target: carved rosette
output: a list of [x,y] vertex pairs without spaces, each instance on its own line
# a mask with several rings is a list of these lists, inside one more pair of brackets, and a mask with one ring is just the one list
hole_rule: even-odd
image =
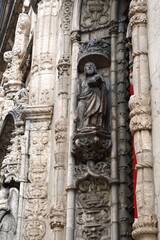
[[131,109],[130,115],[131,119],[130,124],[130,129],[132,133],[135,133],[136,131],[147,130],[151,131],[151,111],[150,102],[150,98],[149,94],[142,94],[142,93],[140,94],[131,96],[129,103],[130,111]]
[[147,14],[146,16],[147,10],[147,1],[145,0],[132,0],[130,6],[129,14],[130,20],[130,26],[133,27],[134,25],[141,24],[146,24],[147,22]]

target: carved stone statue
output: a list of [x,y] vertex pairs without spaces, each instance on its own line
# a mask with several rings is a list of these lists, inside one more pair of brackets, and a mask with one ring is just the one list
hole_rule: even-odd
[[10,189],[3,186],[3,184],[1,184],[0,189],[0,240],[14,240],[15,238],[17,223],[17,219],[18,201],[18,197],[19,193],[17,189],[16,188],[12,188]]
[[81,130],[85,128],[92,127],[105,128],[106,123],[107,105],[107,89],[104,81],[103,80],[101,75],[97,73],[97,71],[96,66],[91,62],[87,62],[84,67],[85,79],[82,83],[81,90],[81,92],[78,99],[77,120],[78,130]]

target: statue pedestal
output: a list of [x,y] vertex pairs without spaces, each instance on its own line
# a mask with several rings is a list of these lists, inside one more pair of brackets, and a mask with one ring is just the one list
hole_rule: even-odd
[[73,153],[74,153],[76,157],[77,163],[86,163],[89,161],[99,162],[102,161],[108,161],[106,160],[110,157],[111,147],[111,138],[110,134],[103,130],[104,129],[93,127],[89,127],[87,128],[81,129],[81,131],[77,132],[74,137],[73,142],[74,140],[74,146]]

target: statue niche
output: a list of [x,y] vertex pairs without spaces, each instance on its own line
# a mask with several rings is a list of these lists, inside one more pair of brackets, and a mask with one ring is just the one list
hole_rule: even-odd
[[19,193],[17,189],[15,188],[14,187],[9,189],[9,188],[4,186],[2,182],[1,184],[0,189],[0,240],[14,240],[16,235],[17,220],[18,204],[18,199]]
[[81,92],[79,95],[78,99],[77,116],[77,130],[81,130],[80,131],[91,128],[100,128],[105,129],[106,127],[107,102],[107,90],[105,82],[104,82],[102,77],[99,73],[98,75],[97,69],[94,63],[92,62],[87,62],[84,67],[84,72],[85,78],[81,86]]

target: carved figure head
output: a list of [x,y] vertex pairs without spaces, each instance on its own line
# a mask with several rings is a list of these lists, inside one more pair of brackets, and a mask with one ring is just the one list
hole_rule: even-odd
[[92,75],[97,73],[97,69],[94,63],[90,62],[89,62],[85,64],[84,68],[84,72],[86,76],[88,75]]

